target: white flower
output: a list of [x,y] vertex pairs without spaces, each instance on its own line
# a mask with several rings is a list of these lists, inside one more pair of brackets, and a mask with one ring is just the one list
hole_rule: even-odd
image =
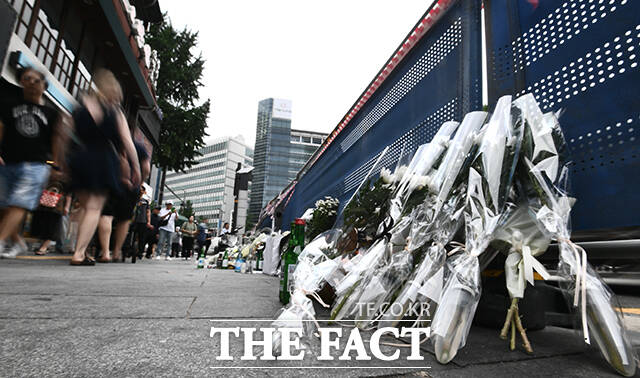
[[401,165],[403,166],[398,167],[395,172],[393,176],[393,181],[395,182],[399,182],[405,174],[407,170],[407,166],[405,165]]
[[385,184],[389,184],[393,183],[394,179],[394,176],[389,169],[383,167],[380,173],[380,176]]

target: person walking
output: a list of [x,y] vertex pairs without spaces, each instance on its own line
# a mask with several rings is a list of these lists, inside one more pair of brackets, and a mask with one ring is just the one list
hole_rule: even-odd
[[[153,229],[151,222],[151,213],[148,200],[144,196],[146,190],[144,186],[140,186],[140,197],[136,205],[134,212],[133,228],[134,238],[137,244],[137,258],[142,259],[146,242],[148,230]],[[135,263],[135,255],[131,260]]]
[[206,234],[205,236],[204,247],[204,257],[206,258],[208,251],[209,250],[212,243],[212,241],[214,237],[214,233],[213,229],[209,228],[208,230],[205,230]]
[[78,141],[70,159],[71,179],[71,187],[76,193],[84,211],[80,219],[76,247],[70,265],[92,265],[96,263],[86,255],[86,250],[97,227],[101,213],[109,193],[118,193],[122,191],[121,157],[126,158],[131,164],[131,181],[133,185],[139,185],[141,177],[137,154],[131,137],[126,119],[120,107],[123,96],[121,87],[111,71],[98,70],[93,78],[98,91],[81,99],[81,106],[74,114],[75,131]]
[[[27,250],[26,244],[19,235],[19,230],[27,212],[32,211],[37,207],[43,190],[49,178],[50,169],[47,160],[54,166],[58,163],[62,148],[61,118],[57,111],[43,104],[43,94],[47,87],[45,75],[33,68],[28,67],[18,73],[18,79],[22,89],[22,97],[0,100],[0,209],[4,209],[0,224],[0,258],[15,258],[18,254]],[[12,239],[13,245],[11,249],[4,251],[8,239]]]
[[203,221],[198,226],[196,238],[196,242],[197,246],[196,250],[197,254],[197,258],[201,257],[206,258],[207,251],[211,241],[210,242],[207,226]]
[[156,206],[152,211],[150,217],[150,221],[152,228],[148,230],[147,235],[147,243],[148,247],[146,253],[146,258],[151,259],[155,254],[156,249],[158,242],[158,236],[159,232],[160,222],[159,212],[161,208],[160,206]]
[[172,238],[175,228],[175,222],[177,215],[175,210],[171,201],[167,201],[164,209],[160,210],[159,214],[160,221],[159,234],[157,252],[157,257],[159,260],[164,250],[165,260],[170,260]]
[[198,228],[194,221],[194,217],[193,215],[188,218],[188,222],[184,223],[181,228],[182,240],[182,257],[186,260],[192,256],[193,252],[194,242],[196,234],[197,234]]
[[[114,259],[119,259],[122,253],[122,248],[130,228],[130,224],[134,214],[134,210],[138,201],[145,195],[144,186],[135,187],[130,173],[134,164],[139,166],[142,180],[146,180],[150,173],[150,156],[142,143],[134,140],[134,145],[138,159],[123,165],[123,174],[124,190],[120,193],[112,195],[110,199],[114,204],[113,208],[114,222],[114,252],[113,250]],[[139,242],[143,245],[136,251],[133,249],[131,262],[135,263],[137,258],[142,258],[141,248],[144,248],[144,235]],[[144,227],[150,228],[149,219],[148,215]],[[145,233],[138,233],[131,236],[136,237]],[[147,212],[148,210],[148,201],[147,203]]]
[[173,258],[177,258],[181,256],[182,246],[182,240],[181,236],[180,227],[176,227],[174,232],[172,236],[171,247],[171,257]]

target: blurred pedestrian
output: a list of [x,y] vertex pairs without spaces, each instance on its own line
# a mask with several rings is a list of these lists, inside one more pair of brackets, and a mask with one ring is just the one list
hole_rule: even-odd
[[[79,223],[78,237],[74,254],[71,260],[71,265],[94,265],[95,261],[86,255],[86,249],[97,227],[103,207],[109,194],[122,192],[121,155],[131,162],[137,162],[138,158],[129,130],[126,119],[120,107],[123,96],[121,87],[111,71],[99,70],[92,76],[98,91],[82,98],[80,107],[74,113],[75,134],[78,140],[70,160],[71,178],[71,186],[77,195],[83,209],[83,213]],[[138,164],[132,164],[131,182],[135,185],[140,185],[140,168]],[[110,257],[103,255],[104,259]]]
[[180,229],[181,228],[176,226],[175,231],[172,235],[171,240],[171,257],[174,258],[181,256],[182,246],[182,239]]
[[194,217],[192,214],[188,219],[188,221],[183,224],[181,228],[182,240],[182,258],[188,259],[192,256],[193,252],[194,242],[196,234],[197,234],[198,228],[194,221]]
[[230,231],[230,226],[228,222],[225,222],[222,229],[221,228],[220,236],[222,236],[226,234],[230,234],[231,230]]
[[206,257],[209,249],[210,249],[214,236],[214,230],[211,228],[209,228],[206,232],[206,238],[204,244],[204,257]]
[[207,241],[207,228],[205,223],[201,222],[198,226],[196,238],[196,242],[197,248],[196,246],[197,259],[201,256],[206,257],[206,250],[205,246]]
[[151,211],[149,206],[149,202],[144,196],[146,190],[144,186],[140,186],[140,197],[135,207],[133,224],[134,236],[137,243],[137,256],[140,260],[143,256],[145,246],[147,239],[148,230],[153,229],[151,222]]
[[[134,144],[137,156],[137,160],[133,162],[129,162],[122,165],[124,186],[121,192],[110,195],[106,206],[109,214],[113,215],[114,219],[113,256],[114,261],[120,259],[122,254],[122,248],[130,228],[129,226],[134,215],[134,210],[139,201],[144,199],[146,206],[141,217],[141,228],[145,229],[150,228],[148,213],[148,200],[141,198],[145,195],[144,186],[133,186],[133,182],[130,175],[133,165],[139,166],[142,180],[146,179],[150,172],[150,157],[142,143],[136,141]],[[135,263],[137,258],[142,258],[142,254],[144,247],[144,232],[138,232],[136,224],[133,225],[132,245],[138,240],[138,249],[133,249],[131,253],[132,263]],[[147,218],[143,222],[142,218]],[[137,238],[142,235],[141,239]]]
[[[55,166],[59,161],[62,146],[61,119],[57,111],[43,104],[43,94],[47,87],[45,75],[34,68],[28,67],[18,72],[18,79],[22,89],[22,96],[0,100],[0,208],[4,209],[0,223],[0,257],[15,258],[18,254],[27,250],[26,244],[19,235],[19,230],[27,211],[32,211],[37,207],[40,197],[49,177],[50,167],[47,162]],[[5,244],[10,237],[14,243],[10,250],[5,251]]]
[[175,210],[171,201],[167,201],[164,209],[160,210],[159,215],[160,220],[159,235],[157,251],[157,258],[159,259],[164,251],[165,256],[165,260],[170,260],[170,257],[172,245],[172,236],[175,230],[175,222],[177,215]]
[[150,220],[152,227],[147,234],[147,243],[148,247],[146,253],[146,258],[150,259],[155,255],[156,249],[158,243],[158,239],[160,219],[158,214],[161,208],[160,206],[156,206],[152,211],[150,216]]
[[43,241],[39,248],[35,253],[37,255],[45,255],[51,242],[56,240],[56,248],[60,247],[62,237],[61,233],[63,216],[68,215],[71,204],[71,196],[65,193],[63,183],[57,180],[50,180],[40,200],[38,208],[33,213],[30,231],[30,235]]

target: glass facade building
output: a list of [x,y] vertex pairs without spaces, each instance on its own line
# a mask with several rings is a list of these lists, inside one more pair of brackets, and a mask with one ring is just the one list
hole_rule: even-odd
[[[199,150],[201,155],[197,159],[198,163],[183,173],[179,172],[167,172],[165,184],[164,202],[171,201],[177,205],[188,200],[192,202],[196,216],[203,216],[208,224],[215,227],[226,222],[231,222],[234,205],[233,189],[236,169],[239,162],[244,167],[253,165],[253,149],[247,147],[241,137],[224,137]],[[248,199],[241,199],[247,204],[239,204],[238,225],[242,226],[246,223]]]
[[290,148],[290,166],[289,171],[290,181],[296,178],[297,174],[303,167],[319,147],[327,136],[328,134],[309,131],[297,130],[291,129]]
[[253,225],[258,219],[261,209],[295,178],[298,172],[320,145],[328,134],[295,130],[291,130],[291,101],[287,100],[269,98],[259,102],[257,120],[253,177],[249,209],[249,226]]

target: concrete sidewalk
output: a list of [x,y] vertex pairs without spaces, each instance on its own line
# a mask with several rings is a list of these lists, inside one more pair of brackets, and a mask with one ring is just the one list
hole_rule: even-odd
[[[230,349],[236,361],[217,361],[220,337],[209,337],[211,327],[266,327],[279,309],[277,278],[256,274],[250,275],[212,269],[197,270],[194,261],[145,260],[135,264],[101,264],[91,267],[70,266],[66,260],[21,260],[0,260],[0,376],[257,376],[390,376],[404,374],[415,376],[480,376],[511,377],[518,374],[529,376],[616,376],[595,349],[586,347],[577,332],[551,327],[529,334],[535,350],[534,355],[507,351],[505,343],[497,337],[497,330],[473,328],[466,346],[448,366],[438,365],[430,351],[430,344],[424,343],[424,361],[405,361],[410,348],[399,348],[402,356],[396,361],[319,361],[308,352],[304,361],[240,361],[244,345],[241,339],[231,338]],[[397,348],[382,345],[384,354],[391,354]],[[370,335],[363,333],[363,340],[368,340]],[[387,342],[399,342],[384,337]]]

